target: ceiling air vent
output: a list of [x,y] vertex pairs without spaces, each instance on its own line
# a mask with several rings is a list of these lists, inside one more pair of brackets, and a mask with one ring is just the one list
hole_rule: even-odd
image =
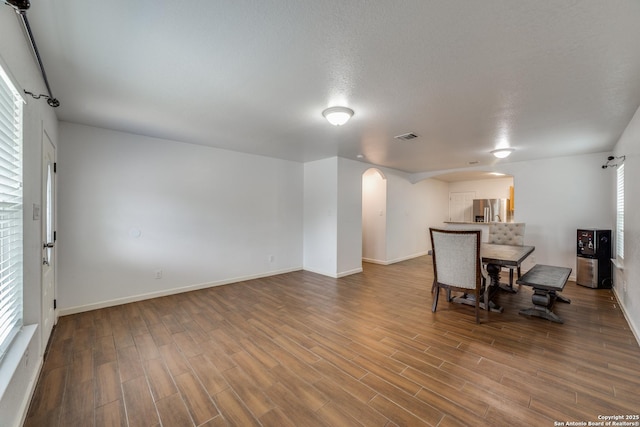
[[418,137],[419,136],[414,133],[406,133],[393,137],[396,139],[403,141],[408,141],[414,139]]

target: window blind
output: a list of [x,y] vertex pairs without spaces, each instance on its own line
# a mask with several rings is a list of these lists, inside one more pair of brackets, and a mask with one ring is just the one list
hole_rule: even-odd
[[23,216],[22,191],[22,118],[23,100],[5,71],[0,64],[0,360],[3,358],[13,338],[22,326],[23,320]]
[[616,255],[620,260],[624,259],[624,164],[619,164],[617,171],[617,198],[616,211],[617,215],[616,222]]

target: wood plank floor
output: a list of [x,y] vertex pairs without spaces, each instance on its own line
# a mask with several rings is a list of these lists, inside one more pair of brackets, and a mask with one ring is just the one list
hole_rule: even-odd
[[297,272],[62,317],[55,328],[25,426],[450,426],[553,426],[555,421],[598,421],[598,415],[640,414],[640,350],[610,290],[592,290],[569,282],[562,294],[572,299],[571,304],[556,304],[555,312],[565,320],[565,325],[519,315],[517,310],[531,306],[531,289],[523,287],[518,294],[499,294],[505,313],[481,313],[482,325],[476,325],[472,307],[448,303],[442,295],[437,313],[431,313],[432,264],[426,256],[388,266],[365,264],[363,273],[336,280],[307,272]]

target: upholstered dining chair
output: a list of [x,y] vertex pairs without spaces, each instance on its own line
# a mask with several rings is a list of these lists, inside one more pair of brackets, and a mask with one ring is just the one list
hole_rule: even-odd
[[[451,290],[460,291],[466,294],[475,294],[476,323],[480,323],[479,317],[480,305],[480,297],[483,281],[486,277],[486,273],[483,268],[480,256],[481,230],[455,230],[430,228],[430,235],[432,246],[432,251],[434,275],[433,285],[435,290],[432,312],[436,311],[441,287],[447,290],[447,300],[451,302]],[[484,299],[485,307],[488,307],[488,293],[484,292]]]
[[[492,222],[489,226],[489,230],[488,243],[507,245],[516,245],[520,246],[524,245],[525,223],[510,223]],[[505,267],[502,268],[506,268],[509,269],[509,279],[508,288],[513,291],[513,283],[514,269],[517,267]],[[521,278],[521,270],[519,265],[517,268],[517,278]]]

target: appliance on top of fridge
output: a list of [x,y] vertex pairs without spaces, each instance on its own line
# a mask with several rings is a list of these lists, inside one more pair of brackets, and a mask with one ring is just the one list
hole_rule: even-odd
[[592,288],[611,288],[612,284],[612,275],[610,261],[612,254],[611,230],[597,229],[577,229],[577,267],[576,284]]
[[511,222],[511,216],[510,199],[473,199],[473,222]]

